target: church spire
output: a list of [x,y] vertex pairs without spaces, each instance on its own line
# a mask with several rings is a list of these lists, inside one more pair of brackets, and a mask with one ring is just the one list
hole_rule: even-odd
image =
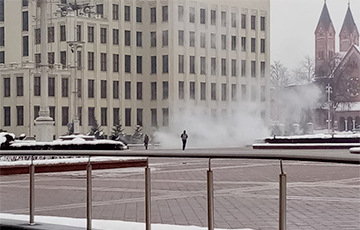
[[324,0],[324,4],[321,15],[320,16],[317,28],[317,31],[321,25],[326,31],[327,31],[332,24],[332,20],[331,20],[329,12],[327,7],[326,0]]
[[348,7],[343,24],[339,35],[340,39],[340,52],[345,52],[354,44],[359,45],[359,33],[350,8],[350,0],[348,3]]

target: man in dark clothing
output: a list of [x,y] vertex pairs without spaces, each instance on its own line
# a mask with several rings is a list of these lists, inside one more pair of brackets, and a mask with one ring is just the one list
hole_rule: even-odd
[[148,149],[149,137],[147,134],[145,134],[144,139],[144,144],[146,151]]
[[181,135],[181,137],[183,145],[182,149],[185,150],[187,140],[188,136],[186,133],[186,131],[185,129]]

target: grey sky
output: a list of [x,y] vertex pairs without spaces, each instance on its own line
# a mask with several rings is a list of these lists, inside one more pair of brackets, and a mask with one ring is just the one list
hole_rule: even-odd
[[[306,55],[314,56],[315,43],[314,32],[316,27],[324,4],[324,0],[271,0],[271,63],[275,60],[279,60],[287,67],[291,69],[297,67]],[[338,52],[338,37],[348,6],[348,0],[327,0],[327,4],[330,15],[336,31],[336,49]],[[351,8],[356,25],[360,31],[360,0],[351,0],[350,3]]]

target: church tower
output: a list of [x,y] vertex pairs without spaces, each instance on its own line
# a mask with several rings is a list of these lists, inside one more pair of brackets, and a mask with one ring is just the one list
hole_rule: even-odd
[[359,33],[350,8],[350,2],[349,4],[345,18],[339,36],[340,40],[339,41],[340,52],[347,52],[350,47],[355,44],[355,45],[359,46]]
[[331,19],[329,13],[325,0],[321,15],[320,16],[318,24],[315,31],[315,59],[316,77],[323,77],[328,75],[330,71],[330,67],[329,66],[331,61],[334,56],[335,52],[335,38],[336,32]]

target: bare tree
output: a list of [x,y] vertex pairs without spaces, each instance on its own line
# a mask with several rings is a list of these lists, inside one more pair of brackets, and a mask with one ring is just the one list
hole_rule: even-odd
[[315,81],[315,59],[307,55],[301,63],[300,67],[294,70],[293,71],[295,80],[300,83],[305,84],[311,83]]

